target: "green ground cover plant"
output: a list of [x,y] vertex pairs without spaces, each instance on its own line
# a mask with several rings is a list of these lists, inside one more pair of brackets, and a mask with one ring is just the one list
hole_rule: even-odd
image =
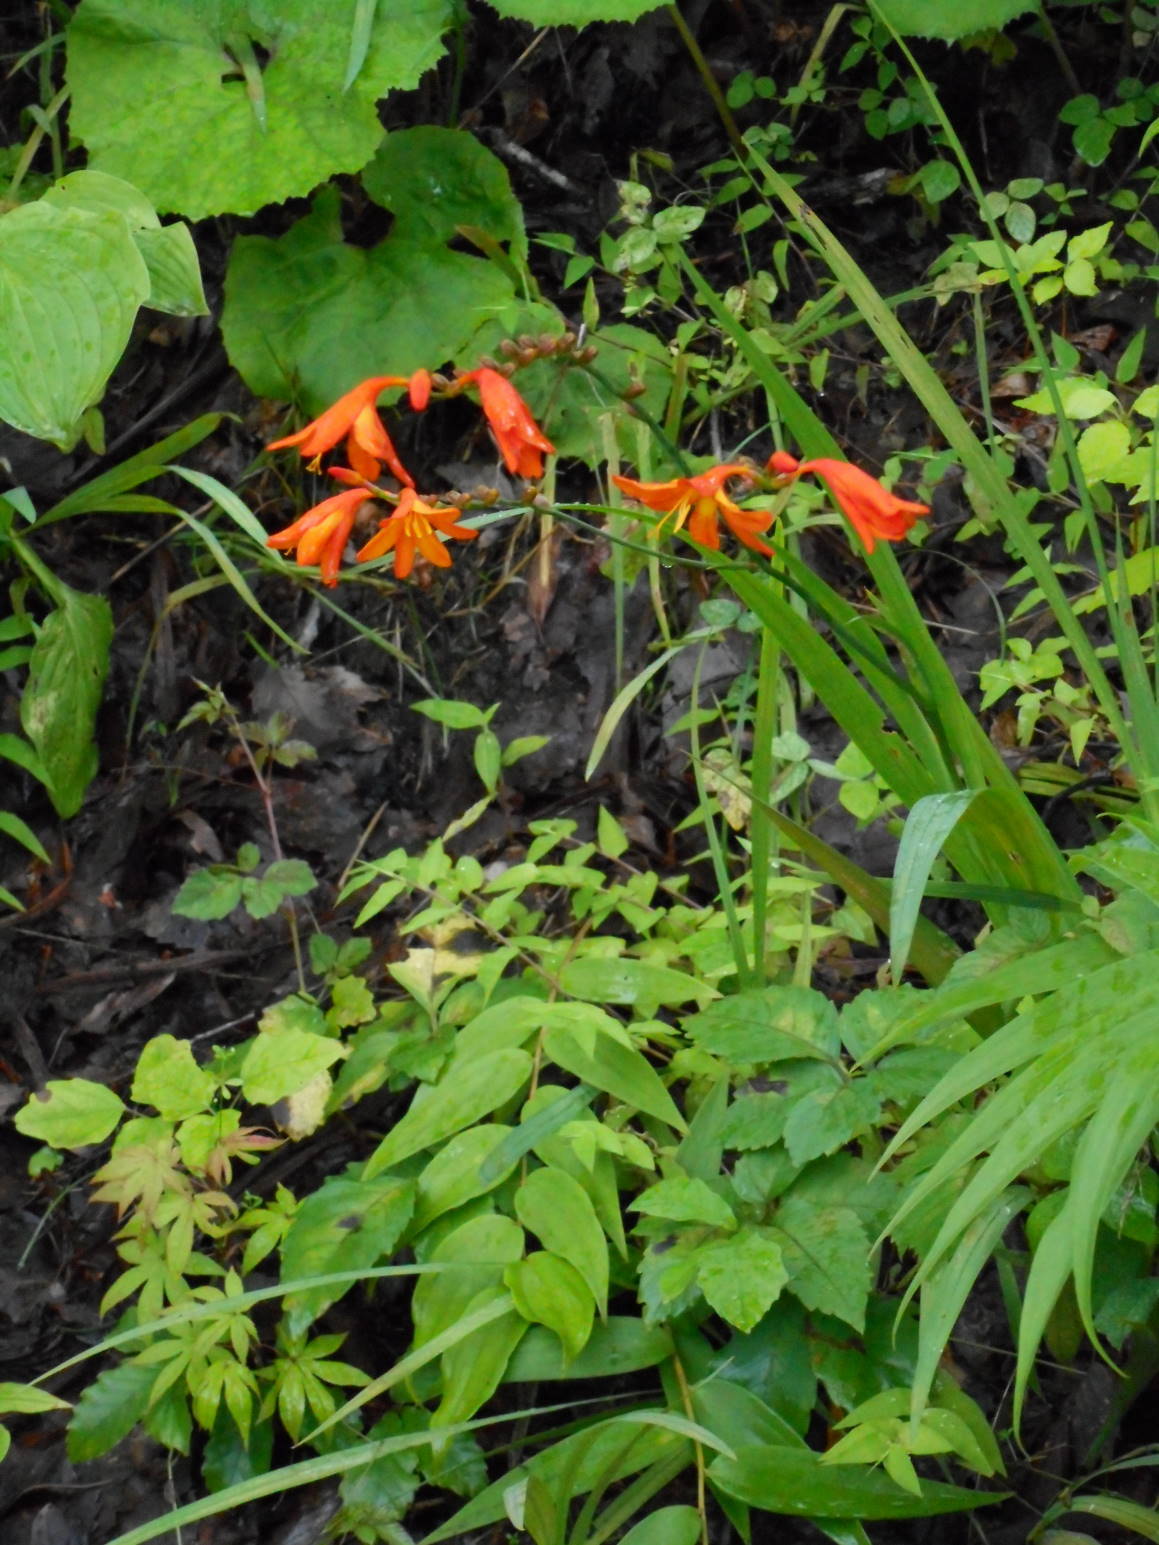
[[[908,38],[989,36],[1032,7],[976,0],[948,21],[910,0],[836,9],[794,98],[739,75],[725,94],[673,7],[731,148],[684,190],[641,155],[597,251],[550,230],[532,242],[503,164],[466,130],[433,124],[382,132],[376,104],[467,38],[461,7],[231,8],[228,16],[176,0],[84,0],[65,20],[71,134],[91,164],[58,180],[0,215],[0,269],[26,328],[0,342],[0,416],[63,449],[101,439],[95,409],[142,305],[194,316],[205,305],[192,237],[182,222],[310,197],[279,234],[239,233],[226,257],[222,330],[233,367],[255,393],[293,404],[295,419],[267,445],[288,491],[328,456],[337,489],[271,533],[236,489],[180,462],[219,422],[205,416],[39,512],[19,487],[3,496],[0,550],[14,575],[0,661],[21,677],[21,735],[0,736],[0,754],[44,785],[60,818],[77,813],[98,764],[94,733],[113,629],[108,601],[66,586],[39,553],[49,526],[98,513],[175,518],[199,556],[198,586],[230,586],[271,657],[292,664],[305,647],[269,614],[272,588],[295,585],[336,608],[345,589],[432,580],[498,527],[597,538],[617,617],[617,685],[590,752],[589,778],[656,681],[692,662],[683,714],[697,855],[664,878],[606,803],[593,820],[514,817],[511,781],[551,737],[499,733],[501,707],[430,689],[410,705],[442,737],[470,736],[473,797],[430,839],[351,858],[335,887],[341,927],[310,908],[322,876],[282,848],[272,784],[315,752],[286,716],[247,719],[212,682],[189,715],[240,758],[268,837],[193,870],[172,910],[193,920],[284,918],[295,980],[246,1033],[206,1049],[163,1032],[146,1039],[127,1088],[84,1077],[52,1079],[14,1114],[39,1174],[86,1156],[93,1203],[116,1211],[103,1339],[0,1393],[0,1412],[16,1421],[69,1405],[45,1386],[85,1362],[93,1370],[66,1419],[70,1459],[98,1460],[139,1425],[166,1450],[198,1457],[201,1495],[111,1543],[129,1545],[324,1478],[339,1483],[332,1537],[399,1545],[507,1534],[543,1545],[759,1540],[771,1514],[838,1542],[886,1540],[893,1522],[999,1508],[1037,1385],[1087,1348],[1116,1373],[1104,1437],[1027,1524],[1027,1538],[1076,1538],[1054,1526],[1073,1512],[1159,1539],[1154,1484],[1134,1501],[1105,1444],[1157,1375],[1159,699],[1155,650],[1157,405],[1141,327],[1103,369],[1054,329],[1054,307],[1128,280],[1151,280],[1154,90],[1124,76],[1110,108],[1076,93],[1065,117],[1087,170],[1135,134],[1135,157],[1109,219],[1088,218],[1079,190],[1021,179],[987,190]],[[799,191],[793,133],[841,74],[871,57],[879,76],[859,105],[874,137],[910,136],[904,190],[924,223],[957,198],[968,214],[919,291],[887,297]],[[948,662],[897,555],[922,537],[933,485],[959,476],[971,521],[1016,563],[1001,656],[980,668],[981,710],[1013,698],[1018,744],[1057,748],[1025,766],[1004,754]],[[818,407],[836,334],[856,323],[875,337],[880,373],[920,405],[930,443],[891,457],[880,480],[847,460]],[[493,435],[513,492],[436,490],[412,477],[390,434],[403,415],[460,412],[469,402]],[[970,1295],[992,1276],[1005,1302],[1013,1356],[1009,1405],[989,1411],[963,1387],[948,1347]],[[1023,329],[1014,405],[1048,435],[1041,487],[1021,482],[986,348],[989,309],[1002,304]],[[979,368],[981,413],[969,417],[897,315],[918,297],[955,318]],[[342,1126],[373,1134],[360,1156],[316,1181],[258,1186],[263,1163]],[[894,829],[893,871],[873,874],[815,831],[824,779],[849,814]],[[386,1366],[350,1361],[336,1308],[370,1304],[404,1326]],[[647,4],[506,2],[500,14],[544,25],[636,20]],[[882,938],[889,956],[875,980],[839,1001],[819,988],[821,963]],[[639,578],[656,621],[653,658],[635,675],[623,667],[626,600]],[[1061,843],[1047,816],[1059,790],[1090,795],[1098,826],[1084,846]],[[80,320],[69,332],[35,294],[47,232]],[[537,249],[565,259],[564,291],[583,287],[581,337],[534,278]],[[744,280],[718,286],[697,244],[721,220],[745,252]],[[702,688],[710,649],[747,638],[750,666],[722,699]],[[169,104],[146,138],[117,107],[146,73]],[[351,198],[390,211],[387,235],[355,245],[344,223]],[[813,562],[815,536],[838,530],[856,592]],[[697,430],[730,407],[752,431],[699,455]],[[471,836],[498,809],[519,838],[484,863]],[[813,704],[839,728],[842,751],[816,755],[805,732]],[[204,497],[196,513],[136,488],[164,475]],[[933,919],[930,899],[972,908],[970,938]],[[572,463],[592,469],[599,498],[562,498]],[[46,858],[29,823],[0,813],[0,832]],[[767,101],[780,128],[739,129],[735,114]],[[399,947],[371,971],[375,930],[390,918]],[[434,1490],[446,1505],[426,1533],[415,1499]],[[1159,1459],[1153,1444],[1118,1462],[1141,1471]],[[1085,773],[1092,742],[1105,750],[1106,778]],[[32,412],[32,356],[50,388]],[[807,274],[809,302],[784,306]]]

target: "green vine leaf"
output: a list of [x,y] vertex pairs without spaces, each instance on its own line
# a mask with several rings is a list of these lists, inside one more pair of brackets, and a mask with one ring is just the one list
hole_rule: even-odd
[[68,83],[72,92],[71,130],[88,148],[93,167],[125,178],[146,192],[158,209],[178,211],[195,219],[230,211],[249,214],[267,203],[305,195],[334,173],[359,171],[374,153],[382,135],[376,104],[391,89],[413,87],[443,52],[442,35],[452,18],[450,0],[421,0],[377,9],[358,73],[345,91],[354,1],[320,8],[313,0],[281,0],[275,8],[253,0],[213,7],[200,0],[82,0],[68,29]]

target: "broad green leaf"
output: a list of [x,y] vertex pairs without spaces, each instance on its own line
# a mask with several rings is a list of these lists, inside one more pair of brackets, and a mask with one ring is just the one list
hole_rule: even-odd
[[558,1335],[569,1364],[584,1348],[592,1332],[595,1305],[591,1291],[573,1265],[558,1256],[546,1251],[536,1251],[505,1269],[504,1280],[520,1315],[526,1320],[546,1326]]
[[498,242],[509,243],[517,253],[526,246],[521,205],[513,194],[506,166],[473,135],[463,130],[426,125],[388,134],[361,175],[364,192],[394,214],[394,234],[432,246],[450,243],[464,226],[481,229]]
[[1001,29],[1010,21],[1035,8],[1033,0],[962,0],[961,4],[950,6],[942,0],[873,0],[873,6],[895,30],[904,36],[935,37],[948,41],[954,41],[975,33]]
[[[414,1204],[414,1182],[387,1176],[378,1181],[356,1180],[340,1177],[330,1177],[300,1203],[281,1246],[283,1278],[294,1279],[372,1266],[394,1249],[411,1217]],[[301,1332],[346,1290],[341,1288],[321,1287],[290,1294],[285,1302],[292,1330]]]
[[702,1223],[710,1227],[732,1230],[737,1226],[736,1216],[726,1201],[704,1181],[674,1175],[650,1187],[628,1205],[645,1215],[680,1222]]
[[683,1504],[675,1504],[657,1509],[635,1525],[622,1538],[620,1545],[695,1545],[701,1536],[701,1518],[695,1507]]
[[0,217],[0,313],[5,317],[0,342],[0,417],[20,430],[71,450],[80,437],[84,415],[99,399],[128,342],[136,313],[150,293],[150,275],[122,215],[55,208],[42,202],[23,206]]
[[391,235],[370,249],[346,245],[342,236],[337,188],[318,194],[311,212],[281,237],[243,236],[235,241],[227,270],[222,328],[230,359],[257,395],[297,400],[308,413],[320,412],[359,380],[386,370],[402,375],[464,353],[484,325],[504,316],[517,304],[510,278],[492,262],[425,241]]
[[104,1141],[114,1130],[125,1111],[124,1103],[112,1090],[101,1084],[81,1078],[47,1082],[43,1094],[33,1094],[27,1103],[14,1114],[13,1121],[16,1129],[26,1136],[45,1142],[54,1148],[79,1148]]
[[658,7],[657,0],[492,0],[495,9],[502,15],[528,22],[537,27],[573,26],[579,27],[598,22],[630,22]]
[[[1115,398],[1111,392],[1081,377],[1058,379],[1056,386],[1064,414],[1069,419],[1084,420],[1093,418],[1115,405]],[[1044,387],[1032,395],[1015,400],[1015,405],[1040,414],[1050,414],[1055,412],[1054,401],[1048,389]]]
[[466,1318],[468,1305],[480,1294],[500,1288],[506,1267],[523,1258],[525,1243],[524,1231],[510,1217],[495,1213],[484,1213],[468,1219],[441,1239],[429,1256],[429,1264],[440,1266],[440,1271],[419,1281],[412,1300],[415,1348],[432,1342]]
[[978,797],[985,792],[981,790],[963,790],[926,796],[914,804],[905,823],[895,863],[890,903],[890,971],[895,982],[900,982],[904,974],[923,895],[935,861],[947,838]]
[[545,1166],[531,1172],[515,1194],[514,1203],[516,1215],[525,1228],[537,1235],[545,1248],[572,1264],[589,1288],[602,1315],[606,1314],[609,1272],[608,1246],[591,1200],[577,1181],[564,1171],[552,1166]]
[[77,1403],[68,1427],[67,1444],[68,1457],[74,1464],[93,1459],[105,1453],[126,1436],[143,1416],[148,1406],[150,1393],[158,1377],[158,1368],[129,1361],[103,1371],[85,1387]]
[[338,1041],[289,1024],[275,1022],[268,1028],[261,1029],[249,1046],[240,1068],[241,1085],[246,1099],[255,1104],[272,1104],[304,1089],[319,1075],[345,1056],[346,1048]]
[[34,646],[20,708],[22,727],[33,745],[48,776],[48,789],[57,813],[66,818],[76,814],[97,767],[98,757],[92,734],[108,667],[108,655],[113,629],[111,608],[103,597],[81,593],[57,581],[52,594],[56,606],[43,623]]
[[243,876],[222,868],[210,867],[194,871],[185,880],[172,900],[171,909],[176,915],[205,920],[218,920],[226,917],[240,904],[243,893]]
[[605,1322],[596,1322],[586,1345],[574,1360],[569,1360],[557,1336],[552,1332],[533,1327],[518,1348],[505,1374],[505,1382],[547,1382],[563,1380],[615,1378],[659,1365],[673,1354],[671,1332],[665,1327],[646,1326],[638,1317],[610,1315]]
[[149,1040],[141,1050],[130,1094],[134,1101],[153,1106],[166,1120],[178,1120],[205,1110],[217,1086],[214,1077],[196,1063],[190,1043],[165,1033]]
[[869,1240],[856,1214],[846,1206],[817,1207],[809,1198],[789,1196],[777,1209],[772,1236],[780,1246],[789,1276],[788,1286],[806,1307],[837,1316],[861,1332],[872,1278]]
[[1131,480],[1130,464],[1131,438],[1128,426],[1116,420],[1106,420],[1090,425],[1078,439],[1077,448],[1078,459],[1084,475],[1091,482],[1100,481],[1127,482]]
[[771,986],[760,989],[749,989],[721,999],[683,1021],[685,1030],[699,1046],[724,1058],[730,1065],[743,1064],[763,1065],[799,1058],[834,1058],[840,1051],[837,1010],[832,1003],[813,988],[787,986]]
[[[550,437],[561,457],[578,459],[594,467],[605,455],[607,427],[610,423],[625,460],[635,460],[641,414],[661,420],[672,385],[672,359],[661,339],[626,322],[590,330],[586,341],[599,352],[591,367],[577,368],[572,362],[558,358],[543,359],[520,371],[518,387],[535,413],[549,422]],[[618,697],[609,712],[612,722],[610,731],[604,724],[589,756],[589,769],[597,765],[611,733],[647,677],[639,676],[627,698]],[[517,321],[517,328],[535,333],[562,331],[558,315],[535,315],[529,307]],[[496,325],[482,333],[479,343],[488,350],[497,347],[502,333]],[[643,387],[641,392],[626,399],[624,392]]]
[[367,1160],[364,1174],[368,1178],[470,1126],[507,1103],[530,1078],[533,1058],[520,1048],[507,1047],[477,1058],[433,1088],[422,1088],[405,1115],[400,1119]]
[[134,239],[149,272],[150,292],[146,304],[151,308],[176,316],[195,316],[207,314],[208,308],[202,287],[198,257],[191,233],[185,224],[178,222],[154,231],[136,232]]
[[[211,7],[197,0],[82,0],[67,32],[72,131],[89,149],[91,165],[135,183],[161,210],[177,210],[195,219],[228,211],[251,214],[267,203],[303,196],[334,173],[358,171],[371,158],[383,134],[375,104],[390,89],[412,87],[443,52],[442,35],[451,18],[447,0],[415,0],[414,5],[378,7],[362,67],[344,94],[355,0],[320,9],[309,0],[286,0],[272,8],[251,0]],[[243,61],[257,49],[267,61],[256,81],[262,105],[240,77]]]
[[855,1466],[822,1466],[819,1456],[802,1449],[768,1445],[751,1445],[737,1450],[735,1459],[719,1458],[709,1467],[708,1478],[712,1486],[762,1511],[818,1518],[856,1518],[865,1520],[932,1516],[968,1510],[1002,1500],[1005,1494],[980,1492],[932,1481],[922,1481],[920,1497],[913,1495],[885,1476]]
[[64,210],[78,209],[97,213],[114,212],[123,216],[148,270],[150,288],[144,303],[157,310],[181,316],[204,315],[207,311],[196,250],[188,227],[179,222],[163,228],[151,203],[137,188],[123,180],[89,168],[71,173],[57,181],[42,198],[41,204]]
[[681,1133],[687,1130],[686,1124],[659,1077],[640,1051],[596,1027],[566,1023],[551,1025],[543,1039],[546,1056],[587,1084],[606,1091],[631,1106],[667,1123]]
[[496,1123],[472,1126],[450,1138],[433,1157],[418,1177],[414,1227],[421,1229],[444,1213],[495,1188],[512,1172],[521,1155],[515,1155],[501,1164],[485,1168],[514,1128]]
[[856,1079],[842,1084],[808,1091],[795,1101],[784,1122],[783,1139],[793,1164],[803,1166],[812,1159],[834,1153],[852,1139],[868,1131],[874,1126],[881,1109],[882,1098],[868,1079]]
[[602,1004],[633,1005],[642,1017],[652,1017],[660,1007],[678,1005],[694,1001],[700,1003],[713,995],[714,989],[687,973],[625,956],[603,957],[593,955],[574,959],[565,964],[560,973],[560,985],[566,993],[576,998]]
[[746,1226],[730,1239],[702,1247],[697,1253],[697,1282],[707,1301],[723,1319],[745,1333],[753,1329],[776,1300],[789,1279],[781,1246],[764,1230]]

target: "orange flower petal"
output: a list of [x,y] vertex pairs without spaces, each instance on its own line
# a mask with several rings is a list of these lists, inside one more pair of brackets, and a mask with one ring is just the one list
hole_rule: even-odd
[[491,428],[508,471],[529,478],[539,478],[543,472],[542,452],[552,453],[556,448],[544,435],[534,419],[528,406],[508,378],[490,367],[481,367],[460,377],[460,381],[470,381],[478,386],[483,411]]
[[271,442],[266,447],[267,451],[296,446],[304,459],[316,458],[334,447],[350,430],[358,416],[365,408],[372,408],[379,394],[389,386],[406,384],[405,378],[393,376],[376,376],[363,381],[342,396],[322,414],[296,433]]
[[817,458],[799,462],[786,452],[776,452],[769,459],[768,468],[778,475],[795,477],[807,473],[817,474],[826,482],[835,501],[853,526],[868,552],[873,553],[878,538],[893,541],[902,540],[916,521],[929,513],[929,507],[917,502],[900,499],[864,470],[850,463],[833,458]]

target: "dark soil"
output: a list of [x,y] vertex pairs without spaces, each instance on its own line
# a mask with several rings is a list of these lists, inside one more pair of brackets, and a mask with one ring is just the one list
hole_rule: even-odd
[[[684,745],[663,731],[682,709],[680,677],[636,713],[591,786],[581,776],[594,733],[615,693],[612,602],[600,545],[584,534],[562,539],[545,589],[527,576],[536,533],[495,527],[435,580],[387,590],[344,586],[337,601],[403,652],[392,656],[362,639],[288,575],[260,584],[261,603],[311,654],[265,664],[247,634],[252,618],[227,586],[167,608],[168,599],[199,572],[182,528],[150,516],[113,516],[53,526],[38,550],[68,584],[109,597],[118,625],[100,729],[101,768],[79,815],[62,827],[36,786],[4,761],[4,803],[39,832],[55,861],[43,872],[0,842],[0,883],[24,899],[26,911],[1,916],[0,1116],[49,1078],[83,1076],[126,1088],[142,1043],[160,1033],[220,1045],[249,1034],[260,1010],[296,985],[283,921],[200,923],[172,915],[170,903],[187,872],[253,841],[270,857],[267,824],[250,772],[224,731],[180,722],[207,684],[220,685],[244,719],[287,713],[318,758],[274,778],[274,810],[284,852],[309,860],[324,883],[310,900],[325,929],[342,938],[354,913],[336,904],[335,882],[355,854],[421,846],[476,797],[466,737],[450,743],[407,705],[432,694],[500,704],[500,735],[547,733],[550,745],[515,771],[506,805],[472,829],[464,846],[485,860],[520,845],[528,818],[564,812],[590,828],[600,803],[633,820],[640,864],[678,872],[685,840],[674,832],[693,802]],[[721,125],[665,11],[636,25],[534,34],[477,6],[462,120],[507,162],[531,231],[568,231],[594,251],[636,149],[671,157],[670,193],[728,151]],[[108,457],[67,456],[0,428],[0,458],[42,507],[95,472],[212,409],[232,416],[185,461],[240,489],[273,530],[298,513],[257,455],[281,421],[231,375],[211,320],[182,325],[144,323],[107,397]],[[0,1379],[27,1380],[100,1338],[97,1307],[113,1262],[111,1212],[85,1201],[94,1159],[78,1158],[33,1184],[25,1176],[31,1143],[0,1126]],[[951,199],[939,228],[896,183],[928,154],[914,135],[871,140],[856,101],[875,73],[868,62],[847,76],[832,70],[825,100],[802,111],[797,134],[807,197],[888,294],[913,287],[968,213]],[[100,1462],[69,1464],[56,1420],[15,1421],[16,1443],[0,1471],[0,1537],[6,1545],[97,1545],[199,1492],[195,1470],[137,1433]],[[1068,136],[1057,113],[1073,91],[1046,42],[1021,36],[1014,61],[933,43],[918,50],[989,188],[1028,174],[1075,183]],[[1018,1500],[967,1519],[869,1527],[875,1545],[977,1539],[1015,1545],[1095,1450],[1108,1455],[1154,1437],[1138,1416],[1108,1434],[1116,1380],[1096,1358],[1049,1373],[1024,1433],[1029,1456],[1009,1482]],[[902,553],[909,579],[963,687],[998,649],[992,598],[1014,567],[994,539],[975,542],[965,567],[952,539],[968,512],[955,484],[939,489],[926,545]],[[810,0],[780,5],[704,0],[686,11],[718,80],[771,72],[782,89],[799,79],[830,7]],[[871,468],[929,433],[914,405],[884,381],[869,333],[856,327],[837,335],[820,410],[850,454]],[[971,1393],[1002,1422],[1012,1367],[1010,1330],[996,1282],[986,1278],[969,1301],[953,1351]],[[321,1538],[336,1503],[325,1485],[200,1525],[183,1538],[201,1545],[306,1545]],[[1119,71],[1121,34],[1084,5],[1066,16],[1063,44],[1085,90],[1107,96]],[[965,405],[978,404],[969,358],[955,351],[965,314],[925,303],[903,308],[903,319]],[[374,1145],[358,1125],[324,1134],[294,1161],[312,1183]],[[478,439],[421,446],[430,467],[454,466],[460,487],[496,478],[491,449]],[[448,65],[409,97],[384,104],[389,125],[446,120]],[[1132,321],[1133,296],[1058,315],[1068,333],[1107,319],[1100,346],[1111,355]],[[727,221],[697,249],[718,288],[745,276]],[[873,872],[889,872],[889,839],[842,823],[824,830]],[[221,222],[197,232],[209,292],[216,305],[228,240],[242,222]],[[991,313],[994,372],[1020,358],[1024,344],[1012,308]],[[746,667],[749,643],[740,635],[718,649],[703,673],[704,696]],[[642,589],[629,604],[627,670],[646,664],[652,613]],[[840,544],[817,539],[814,561],[855,595],[862,577]],[[398,1355],[352,1310],[347,1357]],[[837,753],[841,738],[819,709],[801,727],[821,757]],[[757,1543],[817,1537],[798,1525],[761,1517]],[[400,947],[385,917],[372,928],[376,974]],[[289,1162],[285,1151],[245,1183],[270,1190]],[[978,919],[959,908],[938,919],[968,940]],[[535,257],[548,296],[562,279],[554,254]],[[0,702],[0,730],[15,726],[15,677]],[[84,1366],[53,1386],[75,1400],[90,1373]],[[676,621],[701,599],[689,586],[672,593]],[[581,468],[562,492],[585,500],[595,485]],[[881,961],[862,949],[853,976],[869,980]],[[20,139],[16,101],[2,111],[9,142]],[[723,423],[725,449],[753,426]],[[154,490],[180,503],[191,493],[175,482]],[[743,129],[766,109],[760,100],[738,114]],[[245,228],[281,229],[276,210]],[[438,1520],[426,1511],[413,1523],[416,1536]],[[1028,446],[1024,475],[1042,477]]]

